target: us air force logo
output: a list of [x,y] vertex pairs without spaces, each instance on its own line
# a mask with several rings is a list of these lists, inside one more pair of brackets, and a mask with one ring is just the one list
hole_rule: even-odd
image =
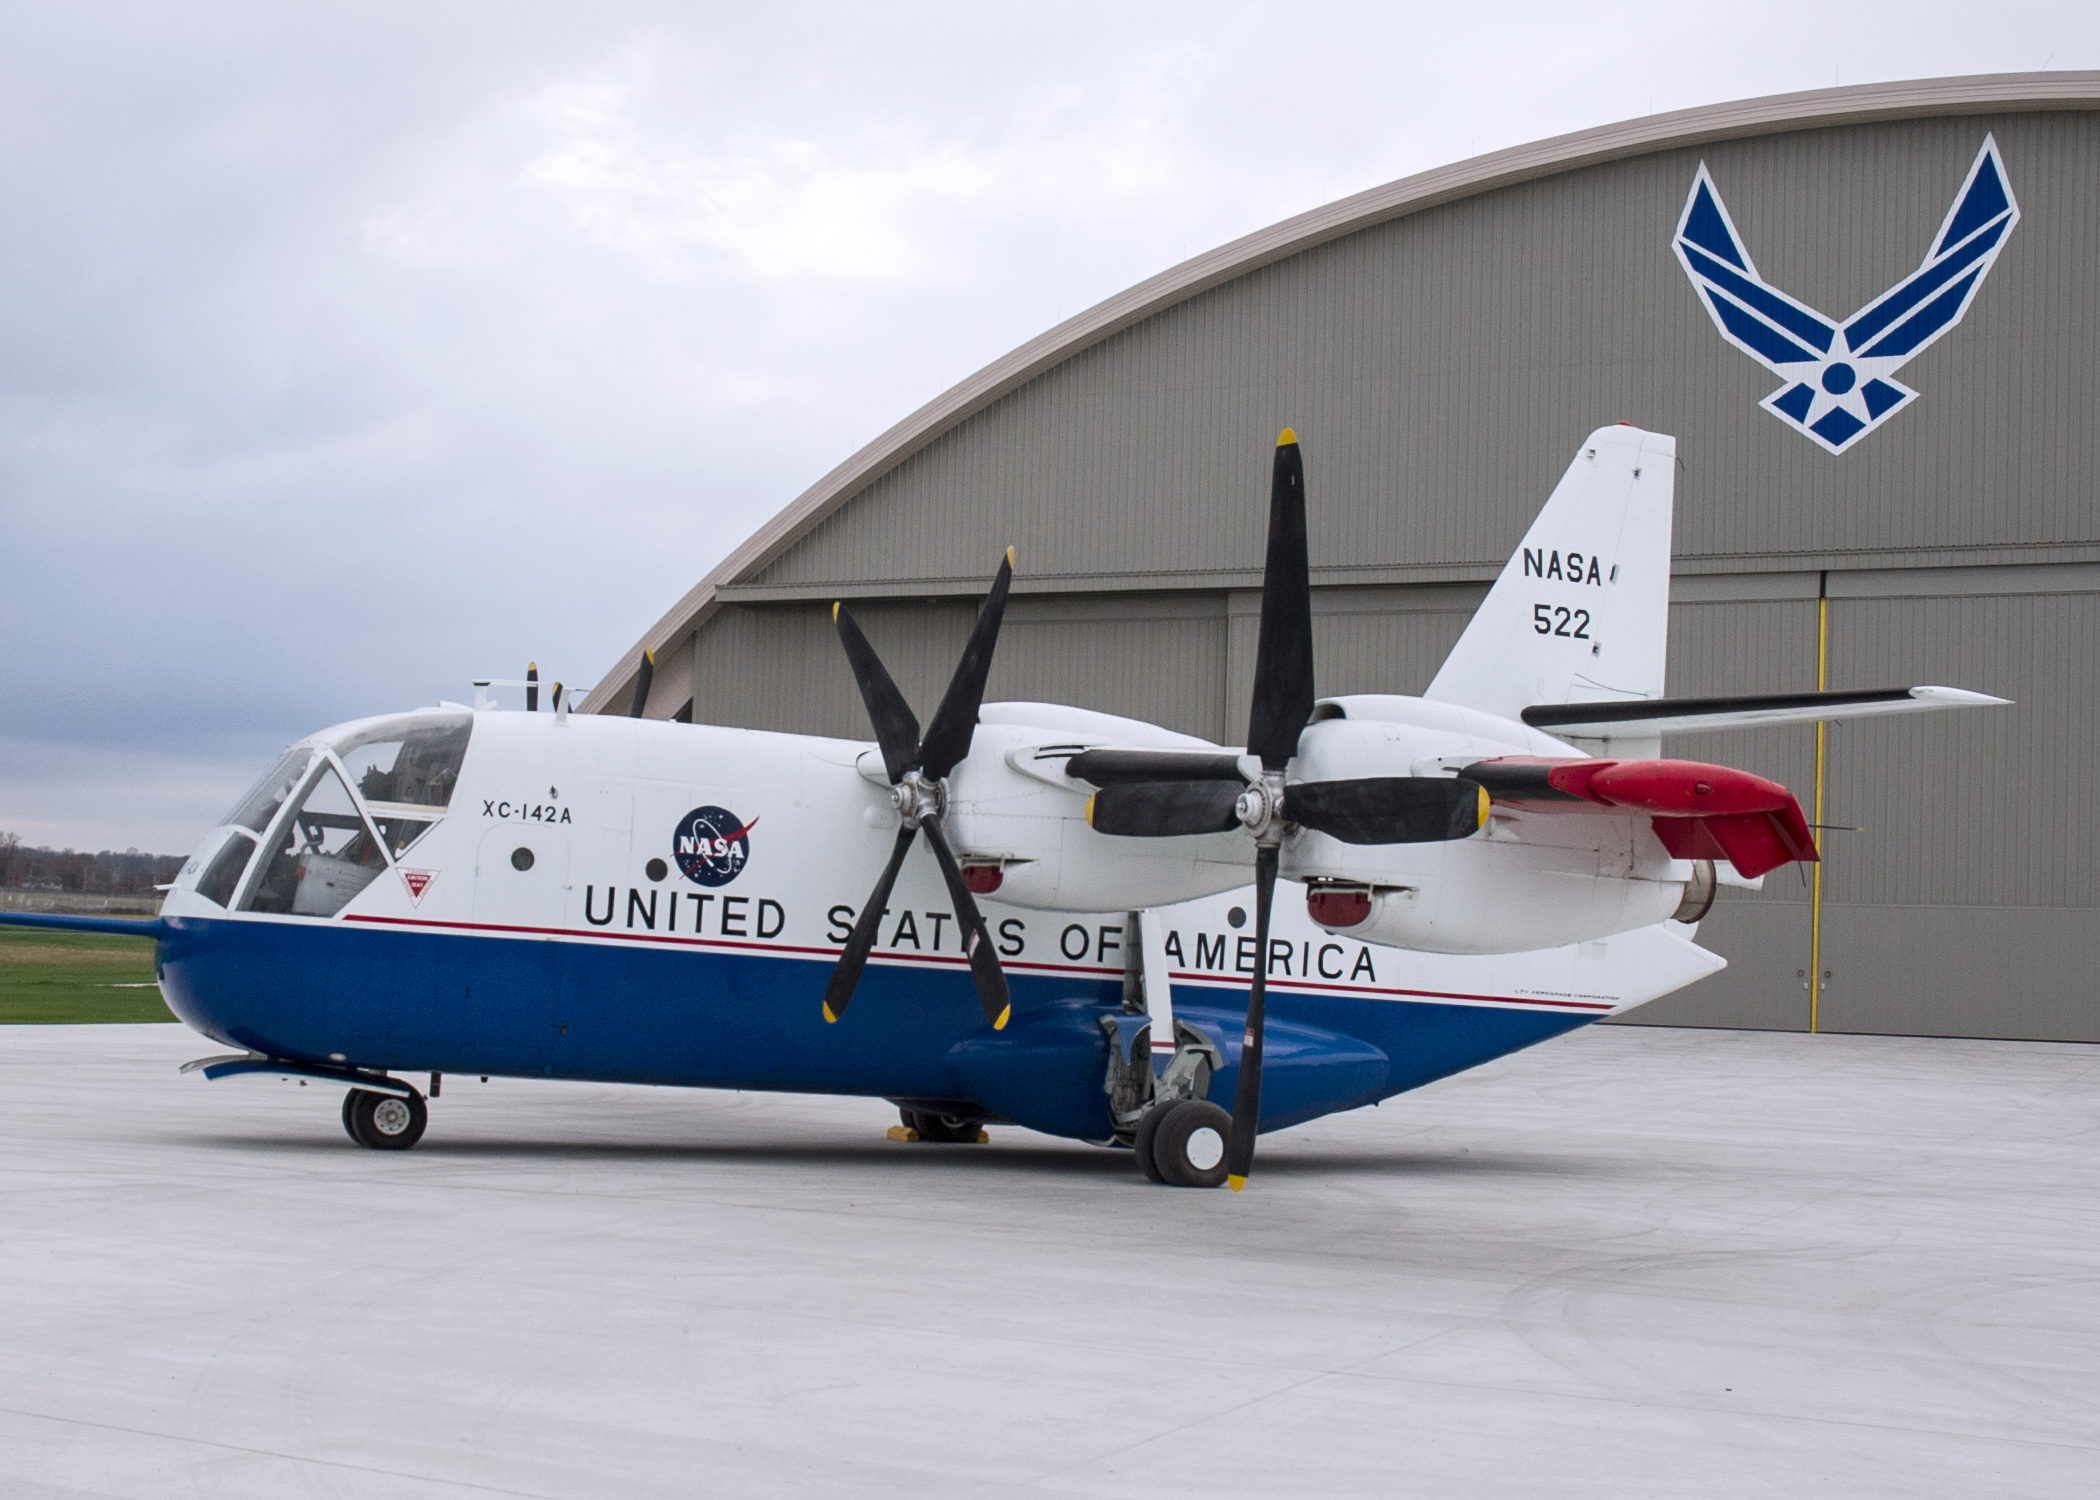
[[2020,217],[1994,138],[1987,136],[1923,263],[1913,274],[1843,321],[1832,320],[1765,282],[1757,271],[1702,161],[1675,234],[1674,249],[1723,337],[1786,381],[1760,404],[1836,455],[1915,400],[1917,392],[1894,379],[1895,372],[1961,320]]

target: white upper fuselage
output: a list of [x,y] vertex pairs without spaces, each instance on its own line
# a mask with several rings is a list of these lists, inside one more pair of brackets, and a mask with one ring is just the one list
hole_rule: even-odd
[[[898,815],[867,743],[616,717],[477,712],[460,778],[440,819],[388,859],[393,877],[372,879],[341,912],[353,922],[487,925],[553,934],[634,931],[815,952],[835,950],[890,847]],[[949,781],[950,828],[963,863],[1000,869],[986,903],[1005,959],[1044,957],[1067,916],[1157,908],[1234,890],[1248,883],[1254,842],[1240,831],[1188,838],[1128,839],[1096,833],[1085,821],[1088,786],[1062,773],[1072,749],[1091,746],[1194,747],[1204,743],[1151,726],[1046,704],[987,705],[970,753]],[[1379,892],[1378,920],[1350,937],[1441,953],[1519,953],[1601,938],[1663,920],[1677,904],[1689,868],[1663,854],[1642,818],[1603,816],[1565,818],[1507,812],[1474,838],[1443,844],[1363,847],[1296,830],[1284,842],[1285,875],[1358,884]],[[1568,746],[1517,723],[1419,698],[1335,699],[1305,732],[1297,774],[1312,777],[1445,773],[1472,760],[1510,754],[1574,755]],[[909,916],[886,927],[877,951],[956,956],[959,938],[931,861],[909,860],[892,906]],[[169,896],[168,915],[224,915],[194,888],[228,831],[203,846]],[[687,871],[679,846],[700,828],[733,835],[718,865]],[[370,720],[313,737],[313,754],[386,731]]]

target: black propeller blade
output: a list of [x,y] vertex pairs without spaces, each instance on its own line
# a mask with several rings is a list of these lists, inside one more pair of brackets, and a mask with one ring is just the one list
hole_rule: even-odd
[[1489,796],[1478,783],[1454,777],[1395,777],[1290,783],[1285,794],[1285,816],[1293,823],[1320,831],[1348,844],[1369,845],[1445,841],[1469,837],[1486,824]]
[[646,706],[653,677],[654,664],[653,651],[645,649],[638,671],[628,716],[642,718]]
[[834,604],[834,622],[877,736],[889,781],[894,785],[919,764],[920,724],[855,620],[840,604]]
[[1126,783],[1221,780],[1242,781],[1237,755],[1215,752],[1105,748],[1082,751],[1065,761],[1066,775],[1102,787]]
[[1278,845],[1264,842],[1258,849],[1255,869],[1257,961],[1250,989],[1227,1153],[1227,1182],[1234,1192],[1243,1189],[1251,1172],[1260,1109],[1262,1056],[1264,1042],[1266,985],[1274,892],[1280,856]]
[[1096,831],[1112,835],[1146,837],[1167,837],[1226,832],[1242,826],[1235,807],[1245,785],[1241,781],[1196,780],[1188,781],[1113,783],[1105,786],[1087,802],[1087,821]]
[[1282,771],[1296,752],[1299,738],[1314,709],[1314,670],[1303,462],[1294,430],[1286,427],[1280,435],[1273,462],[1271,507],[1247,749],[1270,771]]
[[889,782],[898,789],[898,807],[903,819],[890,859],[856,922],[827,986],[822,1012],[827,1022],[837,1022],[850,1000],[876,940],[879,924],[901,865],[920,829],[924,829],[949,891],[980,1004],[994,1029],[1003,1029],[1011,1015],[1010,994],[989,933],[951,847],[942,822],[943,781],[969,753],[1011,582],[1014,551],[1009,548],[979,614],[970,638],[928,732],[922,741],[916,717],[852,615],[835,603],[835,625],[876,732]]
[[917,836],[916,827],[902,827],[898,831],[891,856],[861,912],[829,980],[823,1004],[823,1014],[827,1023],[835,1023],[843,1012],[855,989],[878,934],[879,924],[886,911],[890,894],[906,854]]

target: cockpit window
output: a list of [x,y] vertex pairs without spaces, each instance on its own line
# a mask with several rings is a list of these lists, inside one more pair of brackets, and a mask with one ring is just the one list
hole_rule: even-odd
[[229,834],[195,886],[196,893],[222,907],[229,906],[242,874],[257,846],[257,839],[244,831],[234,831]]
[[385,855],[333,765],[324,766],[298,806],[280,826],[266,866],[241,907],[248,911],[323,917],[332,917],[388,867]]
[[458,778],[472,727],[471,714],[427,715],[370,726],[335,746],[363,800],[378,813],[384,803],[429,809],[446,809]]
[[245,827],[258,834],[266,830],[285,800],[297,785],[313,754],[310,746],[300,746],[286,752],[266,776],[262,778],[225,820],[225,824]]

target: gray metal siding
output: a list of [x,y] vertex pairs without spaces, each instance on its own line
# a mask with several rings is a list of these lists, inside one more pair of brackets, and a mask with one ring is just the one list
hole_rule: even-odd
[[[1252,672],[1271,442],[1288,422],[1307,446],[1320,693],[1420,692],[1588,430],[1618,418],[1678,436],[1680,459],[1669,689],[1678,695],[1792,691],[1816,685],[1817,589],[1830,589],[1830,687],[1946,682],[2015,697],[2017,708],[1833,727],[1828,734],[1826,820],[1869,830],[1825,836],[1822,1024],[1828,1029],[2100,1039],[2088,979],[2100,957],[2100,899],[2086,799],[2100,742],[2100,517],[2091,477],[2100,470],[2100,115],[2068,112],[1803,130],[1563,173],[1366,229],[1187,300],[1047,371],[874,481],[767,568],[723,590],[735,603],[699,630],[690,668],[697,720],[865,737],[867,724],[828,620],[830,597],[847,596],[921,715],[932,712],[1001,550],[1018,546],[1017,590],[990,691],[1128,714],[1231,744],[1243,737]],[[1924,254],[1987,129],[1996,133],[2024,217],[1964,323],[1902,371],[1921,399],[1836,459],[1757,407],[1777,381],[1718,337],[1668,245],[1696,164],[1705,159],[1763,275],[1824,312],[1842,318],[1906,275]],[[1805,1027],[1812,904],[1797,869],[1784,869],[1756,893],[1726,888],[1701,934],[1731,968],[1635,1017],[1667,1024]],[[1672,739],[1666,753],[1746,767],[1813,799],[1815,732],[1800,728]]]
[[1824,969],[1830,974],[1822,1024],[1832,1030],[2010,1036],[2100,1041],[2093,976],[2100,971],[2100,889],[2094,853],[2100,820],[2084,791],[2100,768],[2100,592],[1836,599],[1831,606],[1832,681],[1839,686],[1933,678],[2014,698],[2008,708],[1833,726],[1827,760],[1828,818],[1868,830],[1826,837]]
[[[945,591],[984,577],[1009,541],[1020,546],[1022,586],[1148,587],[1259,569],[1268,445],[1291,422],[1307,443],[1314,561],[1327,581],[1476,570],[1507,555],[1584,433],[1618,418],[1678,435],[1684,469],[1677,552],[1711,567],[1792,556],[2100,546],[2087,478],[2100,460],[2100,315],[2090,275],[2100,241],[2100,118],[2066,114],[1926,121],[1807,132],[1658,155],[1549,178],[1375,227],[1253,274],[1160,314],[1039,377],[873,484],[746,587],[758,591],[923,580]],[[1997,132],[2025,216],[1963,325],[1905,369],[1922,399],[1838,460],[1755,406],[1777,382],[1717,336],[1668,247],[1696,163],[1707,160],[1762,271],[1822,310],[1841,317],[1909,273],[1926,250],[1987,129]]]

